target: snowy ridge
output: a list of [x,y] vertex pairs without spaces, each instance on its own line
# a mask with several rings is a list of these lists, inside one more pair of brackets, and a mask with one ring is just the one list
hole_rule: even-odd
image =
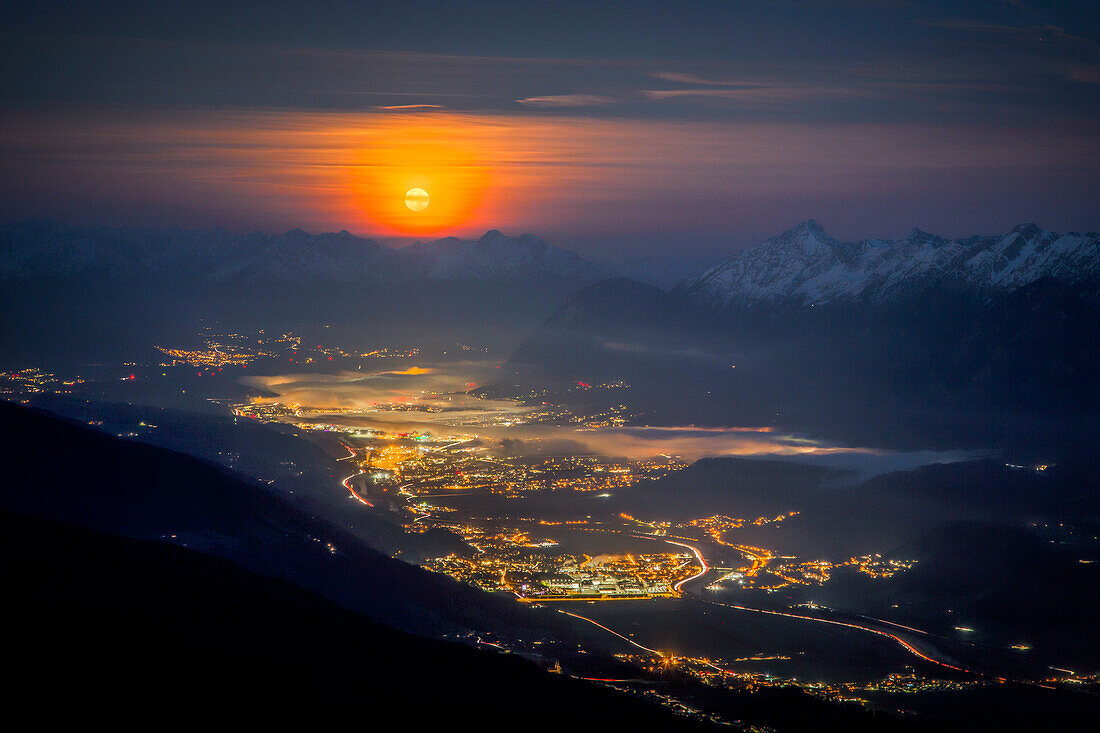
[[528,233],[512,239],[493,229],[475,242],[450,238],[395,249],[342,232],[313,235],[297,229],[276,236],[255,232],[243,236],[218,229],[207,232],[129,228],[83,228],[45,220],[32,220],[0,227],[0,280],[95,278],[126,280],[167,278],[211,282],[330,282],[349,283],[418,280],[541,280],[588,284],[606,276],[608,272],[571,252],[552,246]]
[[808,220],[679,285],[675,291],[714,310],[765,304],[808,305],[844,301],[884,302],[910,296],[937,284],[949,282],[979,291],[1010,291],[1044,278],[1054,278],[1068,283],[1100,282],[1100,234],[1055,234],[1025,223],[1005,234],[950,241],[916,229],[901,240],[862,240],[856,243],[842,243],[829,236],[815,220]]

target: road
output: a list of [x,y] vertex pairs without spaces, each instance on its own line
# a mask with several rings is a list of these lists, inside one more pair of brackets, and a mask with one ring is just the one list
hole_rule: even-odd
[[349,491],[352,496],[364,505],[369,507],[373,507],[372,503],[357,492],[351,484],[352,480],[366,473],[366,470],[361,470],[356,473],[346,478],[342,481],[342,485]]
[[676,582],[673,586],[673,591],[677,593],[683,593],[682,589],[685,584],[700,578],[710,571],[710,567],[698,549],[691,545],[661,537],[660,539],[666,543],[682,547],[691,550],[695,557],[701,568],[699,572],[687,578],[682,579]]
[[[365,474],[367,470],[359,470],[358,472],[347,477],[342,481],[342,485],[350,492],[351,496],[367,507],[373,507],[372,503],[366,499],[353,488],[352,483],[353,479]],[[346,460],[356,458],[356,453],[352,447],[342,442],[341,444],[349,451],[350,455],[337,460]]]
[[[691,596],[702,602],[739,611],[771,615],[848,628],[872,634],[892,640],[908,652],[922,660],[954,671],[985,677],[982,673],[953,664],[943,658],[936,658],[939,652],[929,645],[925,645],[925,652],[918,649],[913,641],[904,638],[898,634],[870,626],[848,621],[841,621],[800,614],[771,610],[767,610],[710,600],[697,593]],[[688,583],[702,578],[711,569],[697,547],[686,543],[672,540],[662,537],[652,537],[668,543],[687,548],[693,552],[702,569],[693,576],[678,581],[673,588],[676,592],[683,594],[688,592],[682,589]],[[925,632],[876,619],[868,619],[878,623],[887,624],[928,636]],[[995,678],[1002,682],[1004,678]]]
[[666,656],[663,652],[646,647],[594,620],[581,615],[560,609],[556,609],[560,613],[588,622],[642,650],[662,657]]
[[[845,621],[840,621],[793,613],[761,609],[715,601],[699,597],[701,602],[716,606],[747,612],[777,616],[842,627],[853,629],[873,634],[893,640],[908,652],[924,661],[959,672],[980,676],[986,676],[979,672],[952,664],[942,659],[938,659],[921,651],[911,642],[898,635],[882,630],[863,625]],[[936,650],[929,649],[933,654]]]

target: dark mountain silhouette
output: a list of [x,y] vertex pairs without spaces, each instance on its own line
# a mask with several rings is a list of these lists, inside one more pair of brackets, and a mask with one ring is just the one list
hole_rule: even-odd
[[41,519],[87,527],[101,532],[176,545],[232,560],[248,570],[294,582],[375,619],[414,632],[434,635],[491,629],[507,636],[532,634],[556,621],[536,618],[529,609],[390,558],[319,517],[304,514],[258,484],[186,455],[136,442],[125,441],[67,421],[5,402],[0,404],[0,424],[3,428],[6,479],[0,492],[0,508]]
[[355,714],[374,721],[404,719],[409,726],[455,727],[457,721],[478,721],[477,726],[497,730],[534,715],[546,725],[571,725],[579,709],[596,725],[656,725],[671,731],[701,728],[660,708],[566,676],[549,674],[523,658],[415,636],[377,623],[288,582],[251,573],[230,562],[165,544],[117,537],[0,511],[0,545],[6,558],[3,575],[5,621],[14,632],[5,646],[5,660],[14,677],[8,683],[10,709],[61,723],[106,718],[121,726],[229,723],[296,725]]
[[274,236],[255,231],[244,236],[219,229],[204,232],[175,229],[80,227],[37,218],[0,227],[0,280],[14,281],[67,280],[77,282],[85,278],[101,278],[120,283],[135,280],[163,279],[195,285],[265,283],[340,283],[364,285],[389,281],[430,280],[527,281],[531,280],[564,281],[576,286],[608,276],[607,270],[529,234],[511,238],[494,229],[474,242],[451,237],[394,249],[344,231],[314,235],[297,228]]

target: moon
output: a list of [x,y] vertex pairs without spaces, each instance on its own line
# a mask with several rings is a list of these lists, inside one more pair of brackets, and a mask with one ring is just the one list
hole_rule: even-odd
[[407,208],[414,212],[423,210],[428,207],[430,200],[428,193],[424,189],[418,188],[412,188],[406,192],[404,202]]

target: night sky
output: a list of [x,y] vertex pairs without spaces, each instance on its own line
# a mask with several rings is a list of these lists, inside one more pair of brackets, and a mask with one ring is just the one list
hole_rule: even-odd
[[[50,217],[76,224],[353,232],[386,240],[530,231],[595,258],[672,253],[694,256],[735,250],[812,216],[838,238],[899,237],[915,226],[947,236],[999,232],[1025,220],[1056,231],[1100,229],[1100,15],[1093,2],[847,0],[684,2],[412,2],[395,3],[87,2],[24,3],[6,11],[0,59],[0,219]],[[421,212],[405,207],[406,190],[427,190],[432,203]]]

